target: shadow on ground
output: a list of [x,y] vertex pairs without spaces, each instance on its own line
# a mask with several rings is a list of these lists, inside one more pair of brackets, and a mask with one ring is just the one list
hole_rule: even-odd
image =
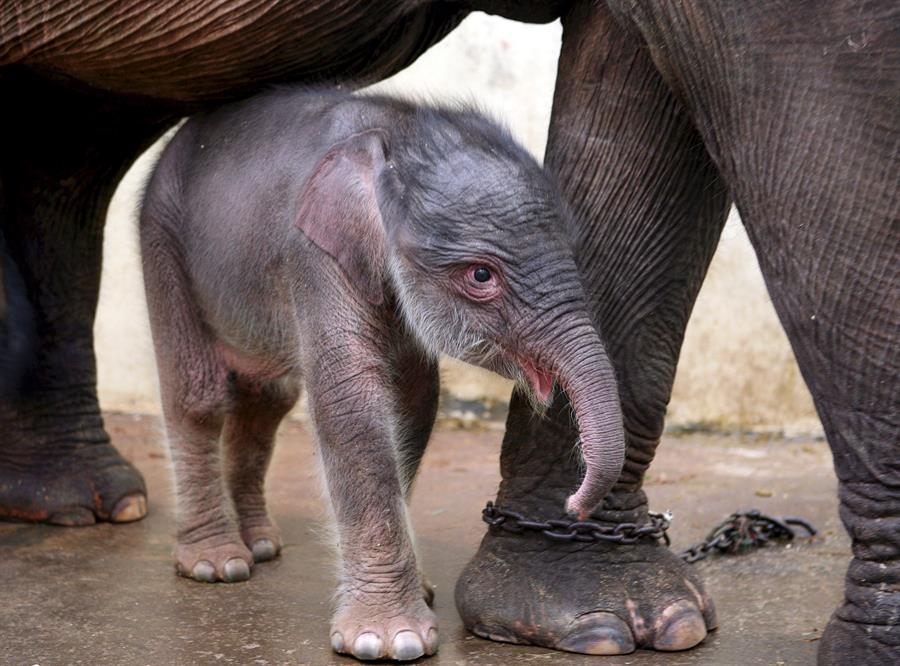
[[[66,528],[0,523],[0,665],[71,665],[312,664],[354,664],[353,660],[332,655],[328,643],[329,602],[334,579],[333,557],[327,539],[312,443],[303,424],[290,422],[282,429],[269,480],[270,505],[287,541],[281,560],[257,566],[249,582],[232,585],[206,585],[175,577],[169,557],[174,523],[170,472],[157,418],[110,414],[106,422],[117,446],[146,476],[152,503],[149,518],[131,525]],[[838,520],[831,457],[824,442],[696,436],[669,437],[663,444],[646,486],[654,508],[674,510],[673,547],[680,549],[702,538],[711,527],[737,508],[755,507],[774,515],[801,514],[819,526],[822,538],[731,558],[719,558],[697,564],[718,606],[720,626],[699,648],[683,653],[640,652],[622,657],[589,657],[487,642],[464,632],[451,597],[454,581],[484,533],[479,513],[498,482],[499,433],[445,430],[435,433],[414,494],[413,515],[424,570],[437,587],[436,609],[441,625],[442,645],[428,665],[536,663],[618,666],[623,664],[708,665],[813,664],[817,637],[840,596],[850,547]]]

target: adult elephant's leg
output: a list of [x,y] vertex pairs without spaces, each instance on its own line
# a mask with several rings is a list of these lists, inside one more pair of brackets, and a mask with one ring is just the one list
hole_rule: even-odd
[[[33,357],[34,349],[34,315],[27,297],[20,272],[7,244],[0,222],[0,400],[15,393],[21,384],[22,377]],[[0,221],[8,218],[8,212],[5,205],[2,179],[0,179]]]
[[103,223],[108,203],[117,182],[134,158],[165,126],[161,117],[150,118],[141,104],[131,109],[105,105],[47,84],[27,74],[6,72],[0,79],[5,95],[17,102],[0,109],[0,176],[4,190],[3,234],[20,273],[35,319],[36,351],[20,388],[11,396],[0,399],[0,517],[74,525],[92,524],[95,520],[128,521],[143,517],[147,510],[145,485],[139,473],[114,450],[103,426],[96,395],[96,375],[92,330],[99,286]]
[[[593,518],[613,522],[641,522],[647,519],[647,500],[640,485],[659,441],[685,326],[726,217],[728,198],[695,129],[656,71],[637,37],[624,32],[600,3],[575,3],[563,19],[564,33],[547,159],[571,203],[576,223],[575,240],[590,302],[618,373],[628,446],[626,464],[620,481]],[[596,654],[626,653],[640,646],[672,651],[696,645],[715,624],[715,611],[694,572],[660,544],[559,543],[537,533],[515,534],[492,527],[457,584],[457,605],[467,627],[483,637]],[[572,452],[577,435],[565,397],[559,397],[544,419],[533,418],[525,400],[514,394],[501,456],[502,480],[496,503],[537,519],[560,518],[566,496],[577,486],[581,474]]]
[[[819,645],[820,665],[900,663],[900,379],[900,203],[898,157],[900,153],[900,125],[894,100],[867,120],[849,108],[849,104],[866,106],[862,95],[847,100],[845,121],[815,132],[804,141],[840,156],[834,164],[845,165],[833,170],[811,154],[805,165],[784,158],[770,162],[772,181],[797,189],[778,211],[770,208],[773,200],[752,184],[752,193],[744,191],[741,212],[757,254],[772,300],[789,337],[803,375],[811,391],[833,453],[839,485],[840,516],[852,539],[853,557],[845,579],[845,599],[832,616]],[[784,156],[786,152],[773,146],[773,154]],[[813,108],[798,112],[811,118]],[[802,185],[795,178],[798,173],[805,174]]]
[[[900,127],[895,98],[879,98],[867,80],[867,71],[857,69],[860,85],[856,92],[831,96],[828,107],[813,97],[773,95],[768,102],[780,109],[777,134],[766,133],[769,123],[760,121],[758,139],[771,156],[762,173],[770,174],[764,183],[738,174],[733,179],[741,213],[759,259],[770,295],[789,338],[823,424],[833,455],[839,486],[840,516],[852,539],[853,557],[845,579],[845,600],[833,614],[819,645],[819,664],[883,664],[900,662],[900,353],[900,168]],[[727,140],[722,147],[742,166],[748,164],[739,147]],[[807,117],[819,120],[808,128],[789,127]],[[803,148],[796,152],[796,138],[803,135]],[[820,92],[828,84],[816,78]],[[900,66],[900,51],[893,63]]]
[[824,426],[833,454],[839,485],[840,515],[853,541],[853,559],[846,576],[846,599],[833,615],[818,647],[821,664],[886,664],[900,661],[900,304],[900,167],[900,115],[897,108],[900,10],[895,2],[776,3],[766,6],[736,1],[705,5],[633,4],[629,7],[660,65],[697,115],[707,145],[729,183],[759,260],[774,306],[786,330]]

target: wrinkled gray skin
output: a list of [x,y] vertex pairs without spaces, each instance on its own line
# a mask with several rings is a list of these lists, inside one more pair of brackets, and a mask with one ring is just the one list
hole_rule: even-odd
[[412,659],[437,650],[436,618],[425,603],[403,502],[431,430],[436,407],[438,354],[445,353],[520,380],[537,405],[549,401],[555,377],[571,396],[581,434],[587,474],[581,488],[568,500],[573,512],[585,514],[593,510],[619,476],[624,456],[622,418],[611,364],[589,317],[566,230],[567,216],[557,192],[539,165],[501,129],[474,112],[430,109],[386,98],[283,89],[189,120],[167,147],[147,189],[141,219],[141,246],[166,425],[175,466],[179,508],[176,566],[181,574],[205,581],[245,581],[254,562],[274,558],[281,546],[278,531],[266,513],[263,482],[277,424],[297,399],[301,377],[307,389],[337,523],[342,562],[338,602],[331,632],[333,649],[362,658]]
[[[754,246],[767,287],[823,423],[838,477],[841,518],[854,543],[844,596],[817,645],[821,665],[895,663],[900,649],[900,288],[900,113],[900,5],[894,0],[606,0],[378,0],[153,0],[71,0],[5,0],[0,3],[0,99],[16,102],[0,105],[0,214],[4,297],[0,297],[0,382],[16,399],[0,401],[0,516],[63,525],[135,521],[148,511],[142,476],[112,446],[97,403],[92,327],[98,292],[105,211],[118,181],[137,156],[179,118],[285,81],[363,85],[401,71],[475,9],[526,22],[562,21],[563,36],[545,161],[571,204],[573,242],[592,318],[599,325],[616,370],[625,426],[626,462],[619,480],[592,517],[610,523],[646,521],[649,501],[641,486],[661,438],[684,331],[732,200]],[[456,603],[466,627],[482,637],[592,654],[624,654],[639,648],[672,650],[692,648],[717,626],[716,612],[698,574],[661,544],[565,543],[490,527],[456,587]],[[578,433],[562,393],[538,420],[519,391],[513,397],[501,457],[502,480],[496,502],[539,519],[556,518],[583,473],[572,451]],[[32,349],[30,363],[15,356]]]

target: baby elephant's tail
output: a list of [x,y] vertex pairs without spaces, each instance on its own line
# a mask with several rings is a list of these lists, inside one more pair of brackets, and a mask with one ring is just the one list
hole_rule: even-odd
[[33,363],[36,349],[34,312],[27,296],[24,282],[12,257],[4,236],[0,232],[0,399],[6,398],[14,394],[20,389],[24,376]]

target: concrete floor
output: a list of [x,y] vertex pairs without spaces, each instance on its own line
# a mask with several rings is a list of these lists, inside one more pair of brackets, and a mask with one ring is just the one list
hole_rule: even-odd
[[[75,529],[0,523],[0,666],[243,664],[353,664],[353,660],[333,655],[328,645],[329,600],[334,578],[331,553],[325,541],[314,451],[303,424],[291,422],[283,428],[269,480],[270,505],[287,541],[281,560],[256,567],[249,583],[208,586],[174,576],[169,557],[174,522],[170,472],[157,418],[108,414],[107,424],[117,446],[146,474],[152,509],[148,518],[135,524]],[[457,616],[452,599],[453,582],[484,534],[479,514],[486,500],[492,498],[498,479],[499,432],[438,430],[426,456],[413,501],[413,515],[423,568],[437,587],[436,611],[441,623],[442,649],[429,665],[513,663],[683,665],[813,664],[817,639],[840,596],[850,544],[838,521],[831,457],[824,441],[771,440],[695,435],[666,438],[646,484],[654,508],[674,510],[673,547],[680,549],[703,537],[710,527],[738,508],[755,507],[772,514],[802,514],[821,529],[821,538],[730,558],[721,557],[697,564],[718,607],[720,626],[701,646],[685,653],[640,652],[622,657],[590,657],[488,642],[465,633]]]

